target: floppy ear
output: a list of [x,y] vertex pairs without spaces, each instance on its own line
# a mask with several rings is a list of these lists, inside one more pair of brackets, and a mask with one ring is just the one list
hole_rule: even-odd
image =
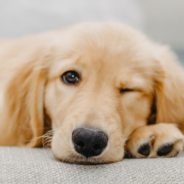
[[184,115],[183,111],[184,105],[184,72],[182,68],[178,62],[176,58],[169,49],[163,49],[161,54],[159,58],[159,66],[158,64],[159,75],[156,75],[156,85],[156,89],[157,111],[157,122],[177,123],[178,124],[182,123],[184,120]]
[[40,136],[43,135],[44,123],[43,119],[44,119],[43,115],[44,99],[44,88],[47,78],[47,66],[43,62],[37,61],[31,61],[18,70],[18,72],[14,75],[13,79],[9,83],[5,96],[5,101],[4,116],[3,120],[4,126],[3,130],[5,135],[3,136],[4,142],[3,144],[8,145],[27,145],[32,147],[37,146],[41,144],[41,140]]

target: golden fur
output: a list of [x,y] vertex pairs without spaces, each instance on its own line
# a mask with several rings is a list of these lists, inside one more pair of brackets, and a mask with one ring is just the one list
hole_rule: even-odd
[[[81,162],[102,163],[113,162],[122,160],[126,149],[136,157],[145,157],[136,151],[141,144],[149,142],[151,148],[151,152],[148,157],[156,157],[158,148],[163,145],[170,143],[174,144],[173,149],[167,156],[174,156],[183,149],[184,113],[184,71],[178,63],[176,58],[167,47],[159,45],[148,39],[142,34],[127,26],[119,23],[85,23],[61,30],[12,40],[0,42],[0,86],[1,90],[0,97],[0,145],[39,146],[42,144],[41,138],[46,132],[47,126],[51,126],[53,134],[51,141],[51,145],[54,155],[61,160],[71,162]],[[76,128],[82,126],[92,127],[101,129],[106,132],[109,138],[108,146],[102,154],[93,158],[86,159],[76,153],[72,145],[71,137],[72,131]],[[76,70],[80,72],[82,76],[82,80],[80,84],[76,86],[68,86],[62,83],[60,77],[66,70]],[[151,111],[151,107],[156,97],[157,115],[156,124],[148,126],[147,121]],[[133,90],[122,94],[119,91],[123,88],[129,88]]]

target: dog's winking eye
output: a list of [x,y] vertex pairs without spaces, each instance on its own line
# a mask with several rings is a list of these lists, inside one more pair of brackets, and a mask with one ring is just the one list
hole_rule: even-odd
[[65,72],[61,75],[61,79],[65,84],[70,85],[75,85],[79,83],[81,79],[80,74],[78,72],[71,70],[72,71],[67,71]]
[[129,88],[121,88],[120,91],[121,95],[122,94],[130,92],[134,92],[136,90]]

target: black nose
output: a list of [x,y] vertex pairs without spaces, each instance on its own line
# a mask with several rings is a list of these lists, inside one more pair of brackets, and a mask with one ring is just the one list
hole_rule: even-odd
[[85,156],[86,157],[90,157],[100,155],[107,145],[108,139],[107,135],[104,132],[97,129],[87,128],[78,128],[74,130],[72,134],[72,139],[74,146],[75,150],[79,153]]

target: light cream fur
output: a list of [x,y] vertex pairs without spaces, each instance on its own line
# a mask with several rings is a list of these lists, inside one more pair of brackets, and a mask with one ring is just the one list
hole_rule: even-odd
[[[53,138],[51,138],[51,147],[55,156],[62,161],[75,162],[105,163],[123,160],[125,143],[129,151],[133,152],[136,157],[141,157],[136,151],[142,140],[145,142],[154,137],[157,143],[150,157],[155,157],[154,151],[158,148],[159,142],[170,142],[177,143],[183,139],[184,123],[184,71],[178,63],[175,57],[167,47],[159,45],[148,39],[142,34],[126,25],[118,23],[85,23],[70,27],[63,30],[6,41],[0,42],[0,132],[0,145],[37,146],[41,145],[41,138],[45,132],[45,121],[51,123],[51,128],[53,132]],[[98,128],[106,132],[109,138],[108,146],[101,155],[87,159],[76,153],[73,147],[71,138],[72,132],[75,128],[84,126]],[[75,86],[67,86],[61,81],[60,77],[64,72],[69,70],[75,70],[81,73],[82,79],[79,85]],[[156,95],[157,105],[157,124],[147,127],[147,120],[150,114],[153,99]],[[134,90],[133,92],[120,93],[121,88],[130,88]],[[182,147],[180,143],[179,149],[176,145],[176,151],[181,151]],[[162,135],[166,135],[163,140],[157,134]],[[164,123],[164,128],[159,128],[163,125],[158,123]],[[178,128],[174,125],[170,124],[176,124]]]

